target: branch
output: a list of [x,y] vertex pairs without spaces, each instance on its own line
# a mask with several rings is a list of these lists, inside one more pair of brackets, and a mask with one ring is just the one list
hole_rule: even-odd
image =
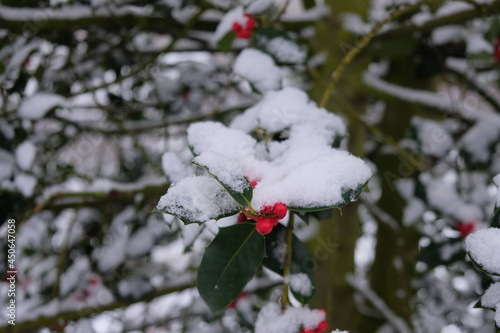
[[354,59],[369,43],[376,35],[382,27],[394,20],[402,15],[417,9],[422,5],[422,2],[416,2],[418,3],[406,6],[393,12],[385,19],[377,23],[371,30],[371,31],[358,41],[354,47],[343,57],[340,63],[332,73],[330,80],[325,88],[323,95],[319,104],[320,107],[325,107],[336,84],[339,81],[342,74],[346,68]]
[[[36,319],[24,322],[16,323],[15,328],[16,331],[22,330],[26,330],[44,327],[57,322],[60,320],[65,321],[71,321],[86,317],[100,313],[113,310],[132,305],[133,304],[143,302],[148,302],[158,297],[181,291],[195,287],[194,280],[186,283],[174,285],[165,288],[157,291],[139,300],[129,300],[125,301],[123,300],[117,301],[104,305],[95,307],[91,307],[75,310],[62,312],[52,316],[46,317],[40,317]],[[0,327],[0,331],[8,332],[9,326]]]
[[373,305],[379,312],[389,323],[397,332],[402,333],[411,333],[410,329],[406,322],[394,313],[380,297],[372,290],[370,288],[365,280],[361,281],[357,279],[350,274],[347,278],[348,283],[363,297],[371,302]]
[[281,299],[282,308],[284,309],[291,304],[289,296],[289,276],[291,272],[292,256],[293,235],[294,219],[294,214],[291,212],[289,212],[289,219],[285,234],[286,250],[284,259],[283,270],[283,276],[284,280],[283,285],[282,301]]
[[76,192],[58,192],[50,195],[42,202],[34,208],[34,213],[36,213],[46,209],[58,209],[77,206],[90,206],[96,204],[96,203],[101,204],[111,201],[132,201],[136,194],[145,194],[158,196],[164,194],[169,186],[168,182],[153,180],[151,184],[113,184],[116,185],[106,191],[92,191],[92,190]]
[[391,29],[381,33],[374,38],[374,40],[391,39],[400,37],[404,37],[415,34],[417,32],[429,32],[439,27],[448,25],[461,24],[476,18],[491,16],[500,12],[500,1],[498,0],[491,3],[483,3],[478,5],[471,9],[459,12],[446,16],[431,19],[422,24],[410,24],[402,25],[396,28]]

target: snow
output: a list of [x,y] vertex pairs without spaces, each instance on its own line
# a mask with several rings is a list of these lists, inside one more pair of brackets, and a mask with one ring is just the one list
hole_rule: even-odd
[[41,92],[33,95],[23,100],[22,104],[20,105],[18,113],[21,118],[35,120],[43,118],[48,111],[57,106],[63,107],[66,102],[65,98],[59,95],[48,93]]
[[265,42],[266,48],[268,53],[270,54],[281,63],[298,64],[304,63],[307,55],[305,50],[299,47],[296,43],[291,40],[281,37],[277,37]]
[[500,304],[500,282],[497,282],[490,285],[481,298],[481,306],[488,308],[493,309],[498,305],[496,304]]
[[93,256],[97,261],[97,265],[100,272],[109,272],[115,269],[124,261],[127,247],[129,246],[129,239],[130,229],[127,223],[135,217],[135,211],[133,207],[129,207],[117,215],[116,215],[113,220],[104,243],[104,246],[95,250]]
[[309,296],[312,294],[313,290],[313,286],[307,274],[303,273],[296,273],[298,274],[293,274],[288,276],[287,279],[290,286],[291,290],[302,295]]
[[468,236],[465,241],[467,250],[472,259],[488,272],[495,274],[500,274],[500,256],[498,255],[500,247],[500,229],[496,228],[485,228],[477,231]]
[[210,151],[234,157],[234,156],[243,155],[253,152],[256,140],[241,131],[229,129],[220,123],[207,121],[207,122],[194,123],[188,127],[188,141],[190,146],[195,154],[198,155],[206,151]]
[[425,154],[437,157],[443,157],[452,149],[454,142],[450,133],[438,122],[418,117],[414,117],[412,120],[412,125],[417,129],[417,137],[421,145],[422,150]]
[[263,12],[269,8],[273,3],[273,0],[254,0],[247,6],[246,11],[247,12],[251,14],[258,14]]
[[207,167],[209,172],[217,178],[221,182],[236,192],[241,193],[250,188],[250,184],[244,175],[243,170],[237,162],[237,161],[219,153],[207,151],[194,158],[193,162],[203,167]]
[[262,92],[279,89],[281,85],[281,75],[279,67],[277,67],[272,58],[268,55],[256,49],[244,49],[238,56],[235,61],[233,68],[234,73],[237,74],[246,79],[258,90]]
[[461,26],[457,26],[449,25],[447,26],[440,27],[438,28],[433,30],[432,33],[432,42],[437,45],[439,45],[454,42],[460,39],[462,36]]
[[446,181],[440,178],[435,178],[425,172],[424,174],[421,174],[420,179],[426,187],[426,193],[429,205],[435,208],[444,214],[453,218],[454,220],[463,222],[474,221],[481,221],[483,218],[483,213],[477,205],[464,201],[457,192],[455,186],[447,183]]
[[455,325],[451,324],[452,325],[448,325],[442,328],[441,333],[463,333],[463,331]]
[[6,179],[10,178],[14,170],[14,158],[12,154],[5,150],[0,148],[0,180]]
[[35,157],[37,150],[35,145],[31,141],[27,140],[17,146],[15,153],[16,162],[19,167],[24,170],[28,170],[32,167]]
[[111,17],[132,15],[141,16],[146,16],[150,14],[152,10],[147,6],[142,7],[136,6],[117,6],[109,4],[108,5],[95,8],[88,6],[82,5],[64,6],[59,9],[44,8],[40,9],[36,8],[19,8],[0,6],[0,18],[1,18],[7,21],[26,21],[44,23],[49,19],[82,19],[92,17]]
[[243,7],[239,6],[239,7],[234,8],[226,13],[225,14],[220,21],[213,36],[213,41],[216,43],[220,41],[227,33],[231,31],[234,22],[239,22],[244,24],[246,21],[246,17],[244,16],[244,12]]
[[345,136],[346,130],[341,118],[323,109],[318,108],[315,103],[309,101],[307,94],[299,89],[291,87],[287,87],[279,91],[266,93],[260,101],[233,120],[230,127],[250,133],[258,127],[272,133],[282,131],[286,129],[296,132],[304,132],[309,129],[315,134],[310,136],[306,134],[297,138],[299,140],[307,139],[311,137],[315,138],[320,137],[322,142],[331,145],[336,137]]
[[15,176],[14,183],[17,189],[26,197],[31,197],[33,194],[35,187],[37,183],[37,179],[33,176],[29,174],[25,173],[17,173]]
[[[188,144],[196,157],[194,162],[203,163],[214,168],[214,173],[237,192],[241,191],[247,183],[244,178],[260,181],[253,191],[252,206],[257,208],[267,204],[282,202],[289,206],[315,209],[340,205],[355,199],[350,191],[360,189],[371,176],[371,170],[364,162],[345,151],[330,148],[345,132],[345,128],[340,118],[318,107],[310,101],[305,93],[295,88],[286,88],[276,92],[268,92],[261,101],[234,119],[229,128],[219,123],[209,121],[191,124],[188,129]],[[200,222],[220,216],[224,212],[234,211],[237,207],[225,201],[226,195],[213,187],[223,200],[224,209],[218,209],[216,201],[207,199],[210,192],[202,187],[214,185],[205,178],[184,178],[164,196],[158,206],[159,210],[165,209],[175,215],[179,213],[185,218]],[[282,141],[258,142],[248,134],[259,128],[269,133],[282,132]],[[203,209],[187,206],[203,202]]]
[[283,333],[296,333],[302,328],[315,329],[321,321],[325,320],[325,312],[319,310],[306,308],[294,308],[288,307],[283,313],[280,305],[275,303],[269,303],[264,305],[258,315],[255,327],[255,333],[274,333],[278,332]]
[[208,176],[192,176],[182,180],[170,187],[166,194],[161,197],[156,209],[161,211],[165,211],[169,213],[194,222],[204,222],[238,210],[238,206],[225,190],[224,190],[216,180]]
[[[191,165],[186,165],[187,161],[185,161],[181,158],[179,153],[169,152],[165,152],[162,156],[162,166],[163,170],[168,178],[172,182],[177,182],[186,177],[194,173],[195,167]],[[192,154],[189,152],[190,156]]]

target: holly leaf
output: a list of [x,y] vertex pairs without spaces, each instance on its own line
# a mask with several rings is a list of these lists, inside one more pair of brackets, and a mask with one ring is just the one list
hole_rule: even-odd
[[220,50],[225,53],[229,52],[235,38],[235,34],[233,30],[230,30],[225,36],[218,41],[217,45]]
[[233,160],[221,154],[210,152],[205,152],[195,158],[191,163],[206,170],[224,189],[239,205],[246,207],[250,205],[253,195],[253,190],[247,178],[243,174],[243,172],[237,163]]
[[291,205],[287,208],[291,211],[300,212],[314,212],[336,208],[341,209],[347,204],[356,200],[367,185],[368,181],[359,186],[355,188],[349,189],[342,189],[342,199],[338,202],[334,204],[327,206],[307,207],[295,206]]
[[[263,265],[273,271],[283,276],[283,264],[286,246],[285,236],[286,232],[286,228],[283,225],[279,224],[274,227],[272,232],[265,237],[267,257],[263,261]],[[291,274],[296,274],[303,273],[307,275],[312,284],[314,280],[314,260],[310,255],[304,244],[294,235],[292,235],[292,251]],[[297,300],[303,304],[308,304],[314,294],[315,289],[313,284],[313,292],[309,295],[304,295],[292,289],[292,292]]]
[[246,223],[240,223],[235,225],[218,229],[219,233],[206,249],[199,268],[197,278],[197,286],[200,294],[212,311],[216,312],[225,308],[238,297],[247,283],[251,280],[266,254],[266,250],[264,237],[256,232],[254,224]]
[[195,223],[202,223],[212,219],[216,220],[237,214],[241,209],[229,194],[218,184],[216,180],[208,176],[192,176],[186,178],[171,186],[165,195],[161,197],[159,202],[153,212],[160,212],[176,216],[186,224]]

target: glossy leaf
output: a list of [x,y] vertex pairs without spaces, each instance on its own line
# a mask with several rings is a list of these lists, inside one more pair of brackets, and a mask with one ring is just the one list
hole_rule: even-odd
[[360,186],[353,189],[345,189],[342,194],[342,200],[332,205],[324,207],[305,207],[289,205],[288,208],[290,211],[301,212],[313,212],[331,209],[336,208],[341,209],[347,204],[356,200],[366,186],[368,181]]
[[204,169],[211,175],[238,204],[247,208],[250,204],[253,196],[253,191],[252,187],[247,179],[242,175],[236,175],[237,177],[239,176],[241,181],[245,183],[245,188],[243,192],[238,192],[232,189],[229,185],[224,183],[215,173],[211,172],[210,166],[203,165],[193,162],[190,163]]
[[222,310],[235,300],[253,276],[265,256],[266,252],[264,237],[256,232],[254,224],[246,223],[239,223],[239,224],[219,229],[219,233],[206,249],[198,271],[197,280],[198,289],[201,296],[213,312]]

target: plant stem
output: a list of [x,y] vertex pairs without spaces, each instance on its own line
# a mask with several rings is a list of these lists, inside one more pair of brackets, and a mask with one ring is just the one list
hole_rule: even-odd
[[359,40],[356,44],[342,59],[339,65],[335,68],[327,85],[323,93],[319,106],[321,107],[325,107],[336,84],[339,80],[345,69],[354,59],[369,43],[377,34],[382,27],[402,15],[418,8],[422,5],[422,1],[415,4],[405,6],[393,12],[385,19],[375,24],[369,33]]
[[289,219],[285,235],[285,240],[287,248],[284,259],[283,270],[283,274],[284,280],[283,287],[282,300],[281,300],[283,311],[290,304],[289,291],[289,283],[288,278],[291,272],[292,254],[292,245],[294,221],[294,214],[290,211]]

